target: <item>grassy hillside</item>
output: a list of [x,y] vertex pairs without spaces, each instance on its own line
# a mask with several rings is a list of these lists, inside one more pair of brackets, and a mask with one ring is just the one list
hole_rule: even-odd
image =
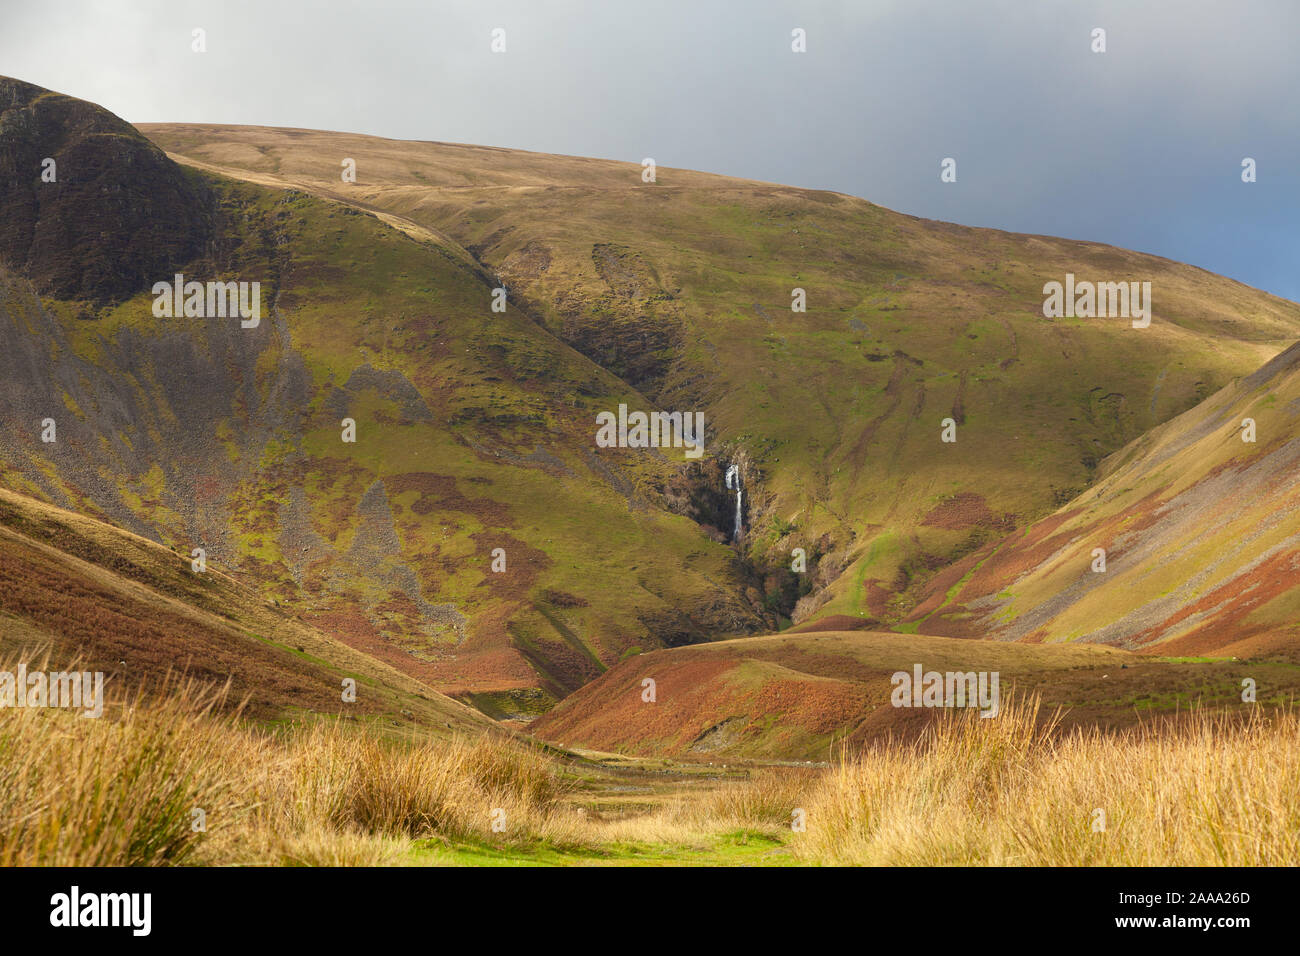
[[[1300,536],[1293,521],[1300,508],[1300,486],[1296,466],[1300,444],[1300,346],[1293,346],[1258,370],[1229,385],[1193,409],[1142,436],[1103,463],[1101,481],[1054,514],[986,547],[935,579],[912,621],[926,632],[968,634],[1035,642],[1087,641],[1164,654],[1265,655],[1300,665],[1300,581]],[[1104,571],[1093,552],[1105,551]]]
[[[62,302],[36,299],[13,277],[5,285],[6,373],[24,386],[3,402],[10,428],[6,474],[10,486],[79,507],[177,547],[205,546],[214,560],[358,646],[458,694],[541,686],[555,696],[577,687],[634,645],[653,646],[674,634],[703,632],[690,611],[714,629],[752,627],[759,620],[738,598],[730,552],[658,504],[670,474],[668,458],[640,459],[620,450],[598,455],[591,444],[592,409],[637,398],[622,384],[524,318],[491,314],[487,289],[473,269],[434,243],[417,241],[365,215],[308,197],[212,180],[222,203],[226,261],[191,264],[189,273],[267,277],[268,314],[257,329],[241,329],[235,320],[154,319],[151,296],[137,295],[85,322]],[[40,442],[38,425],[48,416],[59,424],[58,442]],[[356,442],[342,441],[344,418],[356,421]],[[496,548],[505,550],[506,572],[490,571]],[[594,587],[605,597],[597,604],[575,596]]]
[[[185,553],[203,546],[212,564],[351,646],[500,718],[530,719],[616,664],[645,651],[834,617],[924,632],[936,576],[1070,499],[1092,479],[1100,459],[1268,359],[1300,334],[1300,307],[1189,267],[1112,248],[919,221],[850,197],[666,169],[649,185],[632,164],[294,130],[152,125],[145,132],[191,169],[158,159],[158,182],[191,184],[207,238],[188,260],[131,226],[144,201],[127,194],[123,223],[132,243],[191,279],[260,281],[264,316],[255,329],[230,319],[156,318],[148,282],[98,298],[34,284],[23,261],[0,273],[0,372],[12,386],[0,399],[0,483],[100,519]],[[707,456],[596,447],[594,417],[625,402],[634,409],[702,410],[709,425]],[[1070,272],[1087,279],[1152,281],[1155,321],[1135,330],[1126,319],[1044,319],[1041,286]],[[82,156],[115,121],[84,103],[51,147]],[[732,499],[721,478],[731,463],[743,474],[746,535],[729,545]],[[806,290],[807,312],[789,311],[793,288]],[[506,312],[490,309],[498,285],[510,289]],[[942,419],[956,420],[957,442],[940,441]],[[808,553],[806,572],[789,571],[794,548]],[[342,160],[356,161],[357,183],[340,181]],[[74,212],[54,204],[50,228]],[[343,441],[343,421],[355,422],[356,442]]]
[[[757,600],[747,599],[733,553],[669,505],[685,461],[675,449],[648,456],[593,446],[595,413],[624,403],[647,406],[635,390],[550,334],[514,303],[504,315],[490,310],[492,280],[461,248],[417,227],[396,228],[368,213],[293,191],[273,190],[174,167],[168,175],[196,178],[212,201],[214,238],[203,255],[175,266],[190,279],[261,281],[263,317],[257,328],[242,328],[236,319],[156,318],[148,283],[108,303],[40,294],[22,273],[0,270],[0,371],[12,386],[0,400],[0,478],[8,487],[93,515],[182,551],[204,546],[210,561],[352,645],[498,716],[527,716],[590,679],[630,651],[775,625]],[[343,442],[343,419],[355,421],[356,442]],[[47,418],[57,425],[57,441],[43,441]],[[491,570],[499,548],[506,570]]]
[[[1300,670],[1287,663],[1262,660],[1156,658],[1089,644],[1051,647],[914,635],[857,631],[773,635],[658,651],[634,657],[571,696],[530,726],[530,731],[550,743],[591,750],[702,761],[761,759],[825,761],[887,739],[914,739],[946,709],[893,707],[891,675],[922,665],[923,671],[998,672],[1001,699],[1039,695],[1046,715],[1062,708],[1062,728],[1120,729],[1187,710],[1194,704],[1241,713],[1242,678],[1255,678],[1260,703],[1285,704],[1300,695]],[[655,701],[644,700],[645,680],[654,680]]]
[[[510,286],[546,329],[643,392],[657,407],[705,409],[718,456],[741,463],[749,493],[744,553],[760,579],[753,585],[767,606],[801,621],[831,613],[895,623],[915,605],[920,586],[935,570],[1070,499],[1091,481],[1101,458],[1258,366],[1300,336],[1300,307],[1188,266],[1097,244],[960,227],[901,215],[852,197],[662,168],[654,184],[643,183],[639,165],[438,143],[405,142],[314,131],[164,124],[141,127],[179,161],[268,184],[287,185],[384,213],[452,240]],[[1042,285],[1068,274],[1095,281],[1151,280],[1155,319],[1148,329],[1133,329],[1127,319],[1045,319]],[[797,546],[809,552],[809,571],[799,579],[784,573]],[[958,422],[957,443],[940,442],[941,420]],[[807,291],[807,313],[791,312],[793,288]],[[341,182],[340,163],[356,161],[357,183]]]
[[[492,726],[482,715],[266,604],[255,592],[216,570],[195,573],[189,557],[103,523],[0,489],[0,640],[6,655],[23,654],[33,669],[44,659],[52,670],[103,670],[108,690],[119,700],[141,685],[157,690],[178,673],[214,686],[230,685],[225,704],[247,703],[247,714],[261,720],[279,720],[309,713],[341,715],[381,726],[444,736],[451,732],[482,732]],[[342,702],[343,678],[356,680],[356,702]]]

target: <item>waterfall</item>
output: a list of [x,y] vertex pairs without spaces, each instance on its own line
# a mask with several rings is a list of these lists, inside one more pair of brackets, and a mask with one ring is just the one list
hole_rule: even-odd
[[727,467],[725,475],[725,485],[728,490],[734,490],[736,494],[736,504],[733,540],[739,540],[742,529],[742,502],[743,492],[738,464],[732,464]]

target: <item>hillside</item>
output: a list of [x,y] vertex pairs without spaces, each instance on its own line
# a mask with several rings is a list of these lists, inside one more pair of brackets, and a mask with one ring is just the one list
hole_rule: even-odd
[[127,297],[201,252],[211,237],[212,198],[199,177],[176,166],[127,122],[89,103],[0,76],[0,261],[28,276],[40,293],[99,305]]
[[[1263,363],[1300,336],[1300,306],[1188,266],[1103,245],[961,227],[898,214],[853,197],[659,167],[654,184],[643,183],[640,165],[442,143],[406,142],[315,131],[165,124],[142,128],[174,158],[199,168],[334,198],[446,236],[504,282],[546,329],[644,393],[652,407],[705,410],[714,454],[742,469],[747,536],[740,550],[752,572],[751,599],[797,621],[839,613],[877,624],[898,622],[915,606],[921,585],[937,570],[1025,522],[1049,513],[1089,485],[1102,458]],[[1126,318],[1044,318],[1043,286],[1070,274],[1094,281],[1150,280],[1155,312],[1150,328],[1135,330]],[[806,575],[786,573],[796,546],[809,554]],[[940,443],[941,420],[957,422],[957,442]],[[807,312],[791,313],[793,288],[806,290]],[[341,182],[342,160],[356,161],[356,183]]]
[[[1244,676],[1256,679],[1260,702],[1278,704],[1300,695],[1300,671],[1285,662],[1160,658],[1086,644],[1052,647],[891,633],[827,631],[748,638],[654,652],[634,657],[569,697],[529,726],[532,734],[557,745],[608,752],[701,761],[748,760],[826,760],[886,739],[910,740],[947,708],[894,707],[892,674],[902,672],[998,672],[1000,701],[1040,694],[1044,717],[1062,709],[1062,726],[1116,730],[1187,711],[1192,704],[1237,709]],[[655,701],[645,700],[645,680],[654,680]]]
[[[1182,415],[1140,437],[1103,463],[1099,482],[1057,512],[986,547],[935,578],[911,621],[922,631],[1046,643],[1065,641],[1100,643],[1162,654],[1268,656],[1300,663],[1300,531],[1295,517],[1300,513],[1300,343]],[[1106,552],[1103,571],[1095,549]]]
[[[825,759],[882,738],[911,738],[941,710],[898,708],[891,704],[890,674],[923,666],[926,670],[999,671],[1002,689],[1040,694],[1048,710],[1063,707],[1065,727],[1124,728],[1203,705],[1239,714],[1243,682],[1249,677],[1261,703],[1288,704],[1300,697],[1300,535],[1295,524],[1300,488],[1295,462],[1300,451],[1300,350],[1299,343],[1185,413],[1145,434],[1100,464],[1100,481],[1057,512],[991,542],[932,577],[901,629],[912,633],[837,632],[860,622],[848,616],[826,617],[776,635],[644,655],[627,662],[567,699],[529,728],[548,742],[603,751],[693,759]],[[641,696],[646,679],[655,681],[656,701]]]
[[[297,192],[270,190],[202,174],[214,201],[215,238],[204,255],[176,268],[200,280],[261,281],[263,316],[251,329],[232,319],[158,318],[148,283],[128,298],[88,311],[84,302],[44,296],[20,273],[0,271],[0,372],[11,385],[0,398],[2,481],[16,490],[95,516],[183,552],[205,546],[212,566],[233,574],[328,632],[428,683],[505,715],[541,707],[596,675],[628,650],[761,627],[764,620],[746,600],[731,551],[662,504],[681,451],[647,458],[625,450],[592,448],[592,409],[644,404],[634,391],[519,313],[491,313],[489,283],[466,254],[426,233],[406,234],[369,215]],[[57,441],[42,441],[47,418],[57,425]],[[354,421],[356,442],[344,442],[343,419]],[[495,549],[504,550],[505,571],[491,570]],[[595,587],[599,601],[579,596]]]
[[[104,671],[107,687],[161,686],[170,672],[218,685],[230,682],[229,704],[247,703],[249,715],[265,720],[289,718],[308,712],[339,715],[442,736],[451,730],[482,733],[492,725],[477,712],[328,637],[259,599],[255,592],[213,569],[195,574],[189,558],[103,523],[0,489],[0,644],[8,654],[21,650],[39,660],[48,652],[51,669],[65,670],[76,661],[80,669]],[[357,681],[356,702],[342,702],[343,678]]]
[[[638,653],[828,619],[917,629],[938,574],[1078,495],[1106,456],[1268,360],[1300,336],[1300,306],[1186,266],[1101,245],[973,229],[911,218],[851,197],[663,168],[646,184],[637,165],[484,148],[255,127],[144,126],[151,143],[98,107],[1,79],[2,129],[0,167],[13,183],[0,256],[0,485],[186,553],[203,546],[211,565],[331,637],[496,718],[530,719]],[[1127,318],[1044,318],[1042,285],[1067,276],[1153,282],[1154,320],[1135,330]],[[599,447],[596,416],[622,406],[704,414],[706,453]],[[158,314],[152,285],[180,273],[193,281],[260,283],[258,319]],[[122,288],[43,274],[29,238],[44,229],[93,262],[121,263]],[[124,148],[138,171],[130,187],[83,190],[70,205],[58,190],[83,188],[75,169],[116,170]],[[141,197],[173,197],[176,238],[142,226],[153,215]],[[732,469],[740,478],[743,536],[733,544],[735,500],[723,476]],[[68,178],[42,183],[39,154],[53,156]],[[123,225],[110,240],[75,231],[110,219]],[[792,288],[807,292],[807,312],[790,312]],[[940,442],[941,421],[955,419],[957,442]],[[807,552],[807,571],[789,570],[794,548]],[[495,288],[509,290],[506,311],[492,310]],[[357,182],[342,182],[344,160],[356,161]]]

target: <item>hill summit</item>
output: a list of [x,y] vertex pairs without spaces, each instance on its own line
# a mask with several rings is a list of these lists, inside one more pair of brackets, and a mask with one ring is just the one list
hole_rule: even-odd
[[175,164],[133,127],[101,107],[18,80],[0,76],[0,259],[32,280],[40,293],[101,304],[121,299],[200,252],[211,235],[212,196],[196,177]]

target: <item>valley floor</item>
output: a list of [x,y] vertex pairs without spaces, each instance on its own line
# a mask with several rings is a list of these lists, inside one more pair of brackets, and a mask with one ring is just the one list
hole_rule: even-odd
[[826,765],[703,764],[562,751],[500,733],[437,739],[386,736],[379,725],[315,716],[271,727],[221,710],[221,694],[194,682],[176,681],[157,692],[109,702],[100,720],[55,708],[0,707],[0,865],[438,866],[1127,865],[1292,865],[1300,860],[1300,712],[1288,707],[1256,707],[1242,713],[1200,710],[1178,721],[1157,719],[1121,732],[1067,729],[1034,698],[1007,698],[996,720],[980,719],[974,711],[947,712],[912,741],[877,744]]

